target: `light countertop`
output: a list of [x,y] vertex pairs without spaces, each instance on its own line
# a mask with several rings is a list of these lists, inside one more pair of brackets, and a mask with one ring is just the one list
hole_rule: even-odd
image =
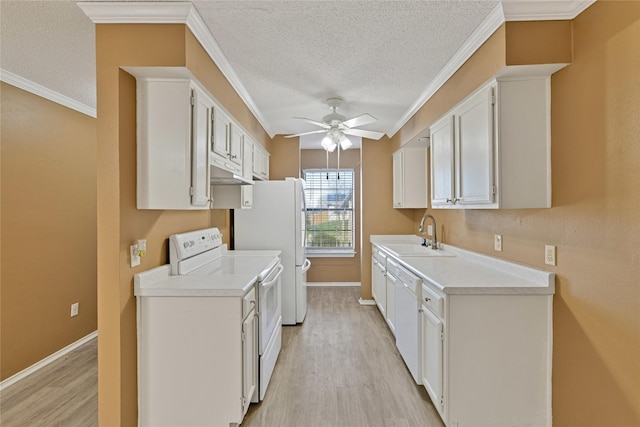
[[373,245],[383,250],[399,261],[401,265],[431,283],[436,289],[445,294],[551,294],[555,294],[555,274],[465,250],[449,245],[442,245],[442,250],[451,256],[398,256],[385,248],[385,244],[400,244],[413,243],[420,245],[421,239],[416,235],[373,235],[370,240]]
[[134,280],[134,294],[138,297],[145,296],[198,296],[221,297],[242,297],[248,292],[258,279],[257,275],[240,274],[234,275],[212,275],[203,280],[203,276],[191,275],[171,275],[170,265],[166,264],[135,275]]

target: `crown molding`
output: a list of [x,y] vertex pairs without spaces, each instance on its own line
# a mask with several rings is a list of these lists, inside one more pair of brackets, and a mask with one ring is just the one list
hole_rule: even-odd
[[271,130],[255,102],[242,83],[203,20],[193,5],[188,2],[113,2],[105,3],[79,2],[78,5],[95,24],[116,23],[178,23],[185,24],[197,39],[228,81],[269,136],[273,138],[274,134]]
[[535,1],[523,1],[503,0],[502,4],[504,12],[505,21],[528,21],[551,20],[569,20],[573,19],[594,3],[597,0],[557,0]]
[[6,70],[0,68],[0,81],[4,82],[26,91],[51,101],[89,116],[96,118],[97,114],[96,108],[89,106],[67,96],[59,93],[27,79]]
[[96,24],[146,23],[186,23],[187,19],[193,8],[191,2],[164,2],[160,3],[152,2],[109,2],[105,3],[89,2],[78,2],[77,4],[90,19]]
[[504,0],[499,3],[476,29],[438,74],[421,93],[416,100],[387,133],[392,138],[444,84],[503,23],[509,21],[569,20],[574,18],[597,0],[558,0],[536,1]]
[[487,17],[474,31],[436,76],[420,94],[416,100],[394,125],[392,129],[387,133],[391,139],[418,111],[478,49],[504,22],[504,16],[501,4],[497,4]]

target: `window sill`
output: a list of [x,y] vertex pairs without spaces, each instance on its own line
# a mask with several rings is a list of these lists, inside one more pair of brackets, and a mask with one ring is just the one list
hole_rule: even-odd
[[331,250],[315,250],[305,249],[305,255],[309,258],[336,258],[349,257],[353,258],[356,254],[356,252],[352,250],[347,251]]

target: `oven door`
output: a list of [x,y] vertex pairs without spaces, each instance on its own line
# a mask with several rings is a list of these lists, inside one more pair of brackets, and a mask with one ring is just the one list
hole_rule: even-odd
[[274,331],[279,326],[281,313],[281,275],[284,268],[282,264],[278,264],[265,279],[265,280],[259,283],[258,301],[259,307],[258,317],[259,327],[259,354],[262,356]]

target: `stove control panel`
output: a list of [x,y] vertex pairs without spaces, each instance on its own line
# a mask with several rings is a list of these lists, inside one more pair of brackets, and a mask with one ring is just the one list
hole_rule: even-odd
[[205,252],[218,247],[222,245],[222,235],[218,228],[211,228],[185,233],[172,235],[169,240],[170,252],[170,262],[181,261],[191,257]]

